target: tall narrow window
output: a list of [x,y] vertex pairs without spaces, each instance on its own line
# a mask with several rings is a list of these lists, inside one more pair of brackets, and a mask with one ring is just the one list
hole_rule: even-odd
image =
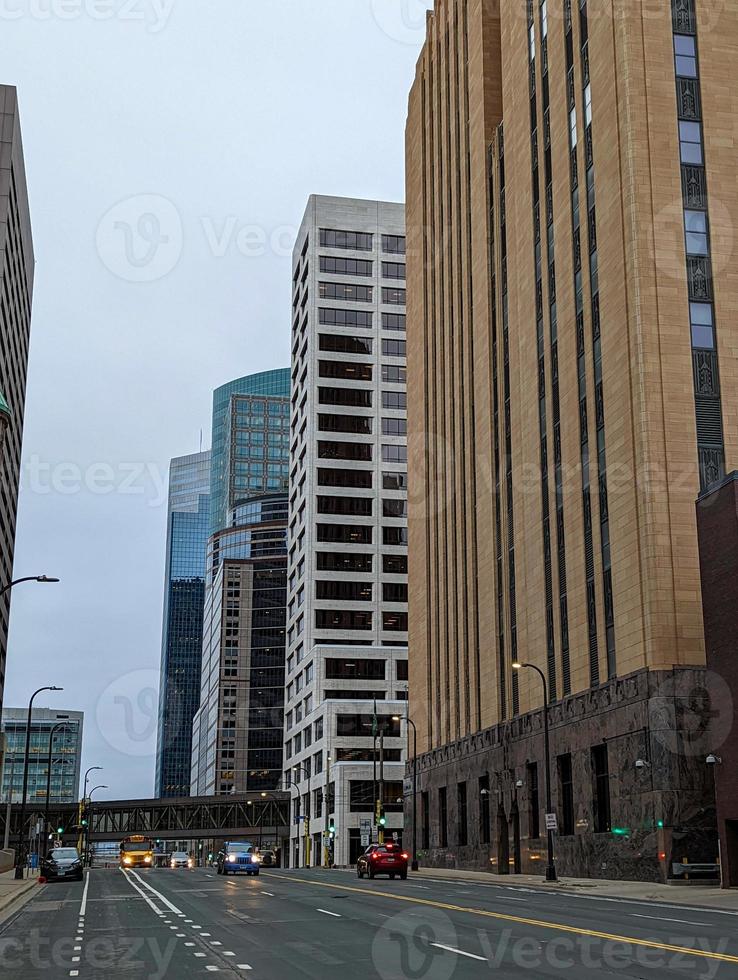
[[441,787],[438,791],[439,825],[439,846],[445,849],[448,845],[448,823],[447,800],[447,791],[446,787]]
[[468,823],[467,800],[467,786],[466,782],[460,782],[457,787],[458,832],[458,842],[459,846],[466,846],[468,843]]
[[559,795],[561,807],[561,823],[560,834],[564,836],[574,835],[574,804],[572,758],[570,753],[558,757]]
[[610,782],[607,745],[603,744],[592,748],[592,758],[594,801],[594,833],[610,833],[611,826]]
[[424,850],[430,849],[430,799],[428,791],[424,791],[421,795],[421,845]]

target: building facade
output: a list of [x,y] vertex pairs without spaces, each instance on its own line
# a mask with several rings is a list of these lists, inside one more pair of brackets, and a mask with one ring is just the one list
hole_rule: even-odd
[[[49,799],[51,803],[75,803],[79,798],[84,714],[80,712],[37,708],[32,713],[28,776],[27,802],[30,809],[36,806],[44,807],[46,801],[49,761],[51,757],[51,777],[49,785]],[[21,803],[27,730],[27,708],[5,708],[2,712],[2,731],[5,741],[5,752],[0,783],[0,798],[4,802]]]
[[212,491],[220,500],[211,511],[218,526],[208,539],[206,563],[207,571],[199,709],[193,721],[190,779],[193,796],[276,790],[280,784],[282,772],[282,734],[284,722],[287,496],[289,445],[289,368],[247,377],[217,390],[214,398]]
[[721,483],[702,494],[697,503],[707,664],[716,695],[711,722],[700,744],[701,755],[714,774],[718,828],[720,837],[723,888],[738,887],[738,785],[734,775],[738,766],[738,728],[734,725],[735,694],[738,689],[738,661],[735,655],[735,638],[738,634],[738,472],[734,471]]
[[309,201],[296,244],[293,261],[292,392],[287,665],[284,783],[293,793],[293,820],[288,851],[293,866],[323,863],[323,833],[335,826],[331,859],[342,866],[355,860],[374,821],[375,802],[383,794],[389,832],[401,834],[403,764],[406,740],[405,724],[394,718],[405,714],[407,693],[407,490],[404,207],[398,204],[315,196]]
[[201,676],[203,614],[205,599],[206,556],[210,515],[210,467],[211,455],[209,451],[171,460],[170,466],[164,612],[161,662],[155,790],[156,798],[188,795],[190,784],[192,721],[199,705]]
[[[7,411],[0,410],[0,457],[2,492],[0,496],[0,587],[12,581],[17,506],[19,486],[34,271],[34,256],[16,88],[0,84],[0,388]],[[10,605],[10,591],[0,597],[0,705],[2,705]]]
[[729,192],[737,153],[723,138],[738,107],[729,72],[738,28],[732,10],[695,0],[613,6],[582,0],[533,0],[500,5],[474,0],[437,0],[410,97],[407,131],[408,330],[410,465],[414,488],[410,518],[410,691],[422,751],[422,838],[427,862],[530,871],[541,865],[544,800],[540,677],[517,662],[532,663],[544,672],[550,705],[560,873],[666,878],[677,860],[714,862],[716,843],[704,762],[675,750],[705,672],[695,501],[698,491],[720,479],[738,451],[736,385],[738,361],[729,323],[738,285],[729,256],[738,205]]

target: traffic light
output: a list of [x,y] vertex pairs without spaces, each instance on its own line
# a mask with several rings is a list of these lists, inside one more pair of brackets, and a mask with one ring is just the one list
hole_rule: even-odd
[[384,806],[381,801],[377,801],[376,805],[375,822],[378,827],[383,828],[386,826],[386,818],[384,810]]
[[86,828],[88,825],[88,812],[85,808],[82,812],[80,823],[81,827]]
[[63,835],[64,831],[64,827],[62,826],[58,826],[57,829],[57,834],[59,835]]
[[331,818],[329,824],[329,833],[332,838],[335,838],[336,829],[335,826],[335,820]]

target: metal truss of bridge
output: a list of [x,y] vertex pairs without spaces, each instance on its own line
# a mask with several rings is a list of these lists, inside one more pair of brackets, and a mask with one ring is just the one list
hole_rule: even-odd
[[[231,839],[239,837],[253,837],[260,833],[273,832],[275,837],[288,836],[290,803],[288,793],[273,791],[265,799],[259,792],[249,795],[122,801],[100,801],[95,803],[89,814],[89,838],[91,842],[117,841],[132,834],[141,834],[164,840]],[[65,835],[75,835],[78,829],[78,803],[61,805],[51,804],[49,816],[52,827],[64,827]],[[34,803],[28,805],[25,832],[27,836],[44,810]],[[19,805],[13,805],[11,820],[11,840],[17,840],[19,829]],[[5,832],[6,809],[3,805],[0,809],[0,836]]]

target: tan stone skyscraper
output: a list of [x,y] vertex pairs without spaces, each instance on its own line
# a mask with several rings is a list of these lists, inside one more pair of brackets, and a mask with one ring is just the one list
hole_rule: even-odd
[[[7,410],[4,415],[8,427],[0,425],[0,589],[11,582],[15,544],[16,514],[19,487],[34,270],[34,258],[16,88],[0,84],[0,387]],[[11,594],[7,591],[0,601],[0,706],[2,702],[5,673],[5,663]]]
[[[738,303],[738,274],[735,256],[738,92],[733,77],[738,38],[737,6],[700,0],[437,0],[411,94],[407,129],[408,385],[410,452],[410,704],[422,745],[422,838],[432,860],[453,848],[458,864],[540,867],[543,818],[542,683],[533,670],[513,671],[513,662],[532,663],[544,673],[552,706],[554,807],[559,819],[559,868],[570,873],[606,873],[658,877],[669,872],[674,833],[689,859],[714,860],[712,830],[700,813],[707,784],[702,749],[716,734],[721,709],[706,678],[694,499],[738,463],[738,342],[733,313]],[[600,847],[581,846],[590,834]]]

